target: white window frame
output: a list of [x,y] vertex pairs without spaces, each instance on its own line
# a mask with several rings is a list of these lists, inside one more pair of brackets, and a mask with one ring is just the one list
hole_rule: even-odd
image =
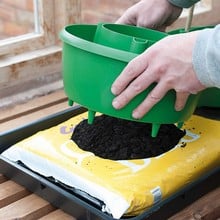
[[10,88],[22,82],[33,80],[37,77],[43,77],[47,75],[55,74],[61,72],[61,53],[62,49],[61,42],[59,38],[59,33],[64,26],[71,23],[76,23],[80,22],[81,4],[81,0],[67,0],[63,1],[57,0],[35,0],[38,1],[39,25],[39,33],[32,33],[24,35],[3,40],[0,41],[0,99],[2,99],[6,93],[2,92],[4,88],[9,90]]
[[39,18],[37,22],[39,23],[39,33],[32,33],[6,39],[0,41],[0,55],[18,54],[55,45],[57,44],[58,37],[57,34],[60,29],[66,24],[76,21],[80,20],[80,0],[67,0],[63,1],[55,0],[34,0],[39,4],[34,4],[39,14]]

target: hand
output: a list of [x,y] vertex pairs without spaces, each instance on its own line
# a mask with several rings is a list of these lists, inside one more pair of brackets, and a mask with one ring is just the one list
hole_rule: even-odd
[[143,117],[156,103],[160,101],[169,90],[174,89],[176,92],[176,98],[175,107],[176,111],[182,110],[186,102],[189,95],[197,93],[206,88],[198,80],[194,71],[192,63],[192,51],[199,31],[189,32],[189,33],[173,35],[164,38],[153,45],[143,53],[132,60],[129,63],[112,85],[112,93],[117,96],[113,101],[113,107],[117,109],[123,108],[130,100],[143,91],[150,85],[156,81],[156,85],[146,98],[133,112],[133,118],[139,119]]
[[141,0],[141,1],[129,8],[116,22],[116,23],[121,24],[126,24],[139,26],[146,27],[159,30],[164,31],[167,26],[171,24],[178,18],[182,11],[182,8],[177,7],[169,3],[168,0]]

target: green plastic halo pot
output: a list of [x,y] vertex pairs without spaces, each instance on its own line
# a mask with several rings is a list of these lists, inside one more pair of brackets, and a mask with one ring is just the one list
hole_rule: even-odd
[[[73,24],[65,27],[60,33],[60,37],[63,42],[62,62],[64,89],[68,97],[70,104],[77,103],[87,108],[88,108],[89,115],[88,122],[92,123],[95,113],[98,112],[111,116],[124,119],[146,123],[152,123],[153,127],[152,132],[152,136],[156,136],[159,128],[161,124],[172,124],[177,123],[179,126],[192,115],[196,107],[200,95],[191,95],[188,100],[183,110],[178,112],[174,110],[175,96],[175,91],[169,91],[164,98],[151,109],[144,117],[139,120],[135,120],[132,116],[132,112],[146,97],[155,85],[152,85],[133,99],[124,108],[117,110],[113,108],[112,103],[114,96],[111,92],[111,86],[114,81],[128,63],[139,54],[137,53],[114,48],[100,44],[94,41],[97,29],[97,25],[79,24]],[[124,29],[128,28],[125,24]],[[137,31],[140,28],[136,27]]]
[[97,27],[96,32],[94,38],[94,42],[103,45],[117,49],[122,50],[123,50],[135,53],[141,53],[157,41],[169,35],[165,33],[153,30],[150,29],[133,26],[126,25],[112,24],[103,24],[101,23],[97,25]]
[[220,89],[216,88],[210,88],[206,89],[202,92],[200,97],[198,101],[197,107],[207,107],[220,108]]
[[[206,28],[212,28],[215,26],[211,25],[207,25],[209,26],[193,26],[189,28],[188,32],[196,31],[198,30],[202,30]],[[166,33],[170,35],[177,34],[186,33],[186,32],[185,28],[180,28],[172,30],[168,32]]]

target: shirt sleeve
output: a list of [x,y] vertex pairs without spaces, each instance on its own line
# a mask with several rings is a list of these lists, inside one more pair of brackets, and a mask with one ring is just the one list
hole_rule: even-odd
[[183,8],[187,8],[191,7],[191,6],[201,0],[168,0],[170,3],[176,6]]
[[193,66],[197,76],[201,83],[207,87],[215,87],[220,88],[220,25],[218,25],[214,28],[210,29],[205,29],[200,32],[197,38],[195,45],[193,49]]

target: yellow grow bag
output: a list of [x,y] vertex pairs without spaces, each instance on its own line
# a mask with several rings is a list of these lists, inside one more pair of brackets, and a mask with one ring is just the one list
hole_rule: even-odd
[[51,176],[63,183],[67,185],[83,191],[103,202],[102,210],[110,214],[115,218],[120,218],[124,215],[131,216],[137,215],[145,211],[154,205],[170,197],[183,188],[194,182],[200,177],[220,167],[220,122],[194,115],[188,120],[184,126],[186,130],[186,135],[182,138],[177,146],[168,152],[156,157],[133,160],[124,160],[116,161],[104,159],[96,156],[92,153],[81,150],[70,138],[75,127],[79,122],[87,117],[87,113],[83,113],[47,130],[41,131],[30,137],[16,144],[1,154],[13,161],[21,161],[31,169],[47,177]]

